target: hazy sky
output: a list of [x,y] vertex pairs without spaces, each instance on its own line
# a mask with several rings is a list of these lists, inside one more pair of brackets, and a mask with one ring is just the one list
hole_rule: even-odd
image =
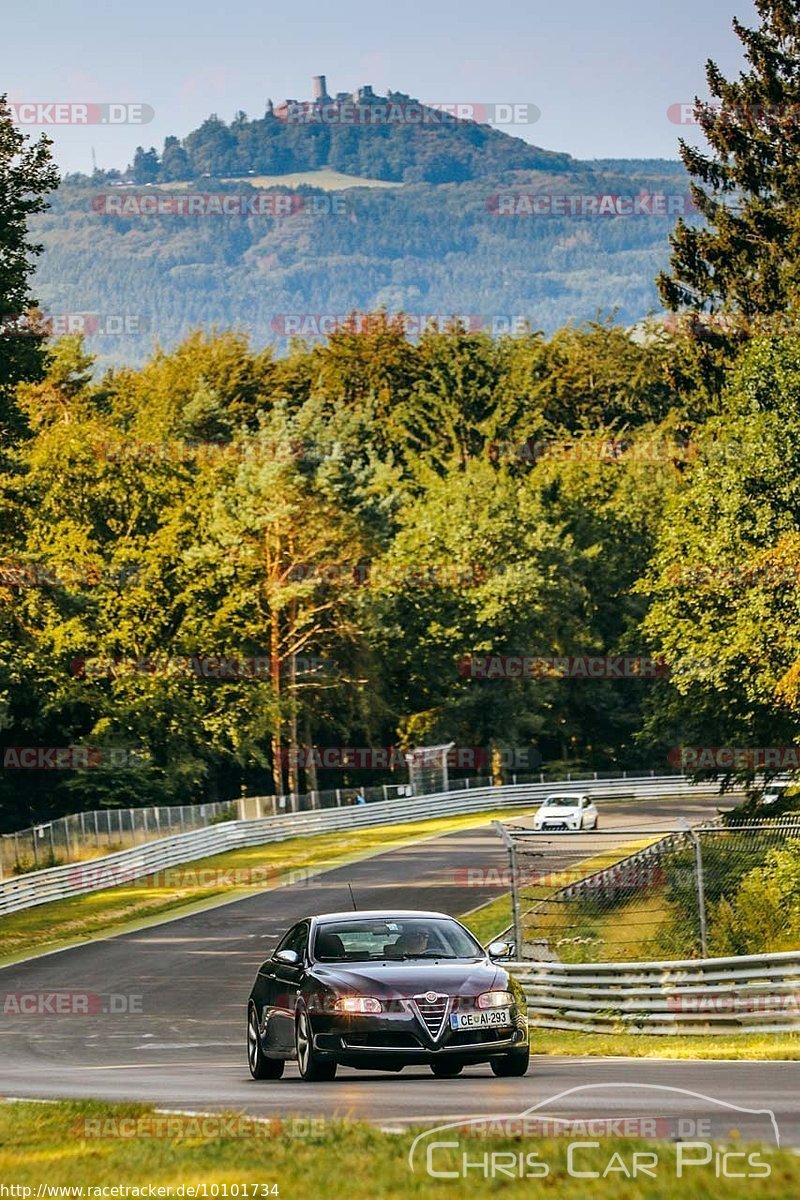
[[137,144],[162,146],[165,134],[185,135],[212,111],[229,121],[238,109],[261,116],[266,98],[307,98],[312,74],[326,73],[329,91],[350,90],[362,83],[407,92],[426,102],[534,103],[543,113],[536,124],[505,128],[531,142],[580,157],[677,157],[677,136],[687,132],[667,119],[668,106],[706,95],[704,62],[712,56],[729,76],[743,64],[730,18],[756,24],[753,0],[511,0],[492,4],[477,0],[403,0],[395,5],[368,0],[306,0],[278,5],[264,0],[178,4],[155,0],[41,0],[4,8],[0,49],[0,86],[13,102],[142,103],[155,109],[155,118],[145,126],[47,128],[55,140],[57,161],[64,171],[90,171],[92,147],[100,167],[125,167]]

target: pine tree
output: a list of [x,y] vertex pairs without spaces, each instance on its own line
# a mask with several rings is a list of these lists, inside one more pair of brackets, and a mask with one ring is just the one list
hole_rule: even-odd
[[20,430],[20,416],[13,399],[13,390],[19,381],[37,379],[41,374],[43,337],[26,319],[36,305],[29,292],[28,282],[34,268],[32,258],[41,252],[42,247],[28,240],[28,219],[47,207],[44,196],[58,185],[59,178],[50,153],[51,141],[44,134],[32,145],[26,145],[30,139],[15,127],[4,94],[0,94],[0,439],[5,441]]
[[706,66],[707,84],[716,103],[696,102],[696,116],[711,148],[708,155],[681,140],[681,157],[693,181],[690,189],[704,226],[690,226],[680,219],[672,237],[671,272],[660,274],[657,284],[667,308],[739,313],[745,320],[796,311],[800,278],[800,0],[754,0],[762,23],[758,29],[747,28],[734,18],[733,27],[743,45],[750,69],[728,82],[711,59]]

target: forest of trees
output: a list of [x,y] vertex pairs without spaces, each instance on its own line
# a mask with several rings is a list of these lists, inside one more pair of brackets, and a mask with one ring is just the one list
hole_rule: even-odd
[[[797,337],[798,213],[791,162],[800,158],[800,14],[796,0],[756,0],[764,27],[757,33],[739,28],[753,71],[731,85],[709,64],[709,88],[730,107],[723,120],[708,113],[709,156],[685,146],[681,154],[703,224],[678,221],[660,291],[675,319],[632,335],[610,319],[501,337],[453,323],[410,339],[399,316],[344,322],[321,343],[291,342],[283,355],[250,344],[242,332],[206,329],[138,364],[101,372],[75,335],[48,342],[28,331],[4,338],[2,474],[0,478],[0,714],[3,731],[0,820],[7,829],[50,814],[100,806],[177,802],[390,779],[378,765],[354,773],[306,763],[303,748],[407,747],[433,743],[527,752],[546,769],[668,768],[706,747],[705,772],[747,778],[787,763],[759,760],[757,747],[793,752],[800,735],[800,344]],[[9,201],[0,319],[32,306],[30,216],[47,232],[52,216],[34,217],[55,185],[45,138],[27,148],[0,108],[0,185]],[[445,221],[370,219],[363,212],[330,234],[346,271],[355,271],[363,246],[417,236],[432,257],[443,247]],[[659,665],[645,676],[563,678],[558,670],[490,671],[468,665],[507,660],[535,662],[609,657]],[[254,255],[251,228],[220,225],[204,244],[208,264]],[[203,298],[205,282],[169,242],[157,246],[169,272],[190,271],[190,293]],[[526,276],[528,226],[509,226],[507,255]],[[70,245],[92,271],[92,216],[87,208]],[[135,263],[142,230],[106,217]],[[607,235],[625,242],[636,223],[613,221]],[[501,279],[508,259],[487,254],[487,268]],[[327,310],[349,307],[334,287]]]
[[[82,746],[130,753],[114,770],[4,770],[2,805],[6,826],[36,813],[105,805],[224,798],[255,791],[405,778],[379,769],[291,774],[293,746],[406,747],[452,740],[462,747],[529,748],[546,766],[670,768],[670,751],[683,744],[726,745],[751,733],[756,704],[764,733],[790,740],[799,720],[792,668],[800,647],[785,635],[787,594],[759,567],[800,555],[794,459],[800,440],[800,354],[794,342],[754,341],[719,394],[716,345],[681,331],[638,344],[611,324],[501,340],[452,328],[409,342],[399,322],[378,316],[313,348],[297,344],[286,358],[251,351],[239,334],[195,335],[175,351],[95,381],[78,338],[64,338],[46,353],[43,378],[17,387],[19,413],[29,432],[11,452],[2,484],[3,555],[1,656],[5,747]],[[463,661],[486,656],[663,656],[673,672],[645,679],[471,678]],[[733,504],[720,511],[719,496],[751,493],[749,530]],[[781,379],[775,410],[760,416],[754,442],[751,414]],[[222,678],[210,658],[245,664]],[[752,625],[752,649],[733,634]],[[768,469],[777,488],[753,487]],[[715,568],[754,568],[751,578]]]

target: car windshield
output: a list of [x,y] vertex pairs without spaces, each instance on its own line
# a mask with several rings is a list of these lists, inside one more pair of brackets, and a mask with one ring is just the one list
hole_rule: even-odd
[[560,808],[558,807],[568,808],[577,807],[579,803],[579,798],[575,797],[563,797],[553,796],[547,798],[543,807],[552,808]]
[[482,957],[484,953],[479,944],[456,922],[445,918],[390,918],[383,919],[346,919],[322,924],[317,929],[314,947],[314,957],[321,962],[368,961],[401,961],[430,958],[460,959]]

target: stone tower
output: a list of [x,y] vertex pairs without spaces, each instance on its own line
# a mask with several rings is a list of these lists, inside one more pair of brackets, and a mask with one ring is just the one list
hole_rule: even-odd
[[326,79],[325,75],[312,76],[312,101],[317,102],[329,99],[326,87]]

